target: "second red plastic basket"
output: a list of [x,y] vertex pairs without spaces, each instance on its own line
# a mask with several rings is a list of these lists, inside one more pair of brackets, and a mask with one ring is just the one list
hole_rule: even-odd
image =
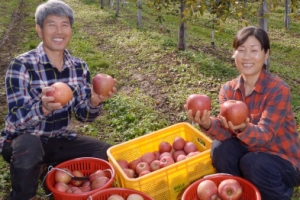
[[93,194],[88,197],[88,200],[105,200],[110,197],[110,196],[114,194],[119,195],[126,199],[130,194],[137,194],[141,195],[144,199],[145,200],[154,200],[153,198],[148,195],[144,193],[133,189],[123,188],[107,188],[109,189],[105,189]]
[[215,174],[209,175],[191,184],[184,192],[182,198],[182,200],[198,200],[197,193],[197,188],[200,183],[201,182],[205,180],[211,180],[218,186],[220,183],[222,181],[229,178],[237,180],[241,185],[242,187],[243,192],[241,198],[241,200],[261,200],[261,198],[260,194],[258,190],[253,184],[246,180],[240,177],[235,176],[228,174]]

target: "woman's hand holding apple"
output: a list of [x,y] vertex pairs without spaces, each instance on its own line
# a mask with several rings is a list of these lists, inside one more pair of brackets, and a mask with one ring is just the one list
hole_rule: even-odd
[[246,127],[250,121],[250,120],[247,116],[247,119],[245,121],[238,125],[232,125],[234,124],[230,121],[227,121],[226,118],[221,115],[218,116],[218,117],[220,120],[222,124],[225,128],[229,129],[238,134],[239,133],[243,131]]

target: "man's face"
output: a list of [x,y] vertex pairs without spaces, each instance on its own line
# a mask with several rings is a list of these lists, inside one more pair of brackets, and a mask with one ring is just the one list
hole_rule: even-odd
[[44,20],[43,27],[36,25],[36,29],[40,38],[43,40],[44,47],[46,52],[48,53],[53,52],[59,52],[64,51],[64,50],[68,45],[70,41],[72,34],[72,29],[69,18],[67,17],[63,17],[51,15]]

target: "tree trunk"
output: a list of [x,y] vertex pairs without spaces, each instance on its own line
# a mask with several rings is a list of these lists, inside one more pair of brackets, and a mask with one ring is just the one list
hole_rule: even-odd
[[[263,1],[259,8],[258,13],[258,19],[259,27],[263,29],[267,32],[268,23],[267,18],[264,17],[265,14],[267,14],[267,0],[263,0]],[[270,59],[268,58],[265,64],[266,64],[266,67],[267,71],[270,71]]]
[[289,30],[290,28],[290,13],[291,9],[290,11],[290,5],[289,7],[290,3],[290,0],[285,0],[285,9],[284,24],[286,29]]
[[115,16],[118,17],[119,17],[119,10],[120,6],[119,8],[120,3],[120,0],[116,0],[116,12]]
[[[186,50],[186,23],[182,21],[180,26],[178,34],[178,44],[177,46],[178,50]],[[183,12],[185,8],[185,0],[181,0],[180,11],[180,15],[181,21],[183,18]]]
[[104,9],[104,0],[100,0],[100,3],[101,9]]
[[138,16],[138,28],[141,28],[142,26],[142,4],[141,0],[137,0],[138,13],[137,18]]

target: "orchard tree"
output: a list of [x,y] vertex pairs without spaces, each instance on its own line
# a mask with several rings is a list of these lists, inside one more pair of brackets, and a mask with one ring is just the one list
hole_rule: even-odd
[[[215,16],[214,22],[217,24],[224,23],[229,16],[235,18],[240,22],[242,26],[247,26],[248,22],[249,16],[258,15],[259,26],[267,30],[267,18],[268,14],[272,9],[276,7],[280,0],[256,0],[258,1],[248,0],[151,0],[150,4],[160,13],[163,9],[167,10],[171,13],[179,14],[181,20],[180,23],[178,35],[178,50],[186,50],[186,27],[185,23],[189,20],[193,18],[201,18],[205,11]],[[248,6],[251,4],[259,4],[259,10],[253,11],[253,6]],[[290,0],[293,6],[296,7],[296,0]],[[159,15],[160,19],[159,22],[163,21],[161,15]]]

